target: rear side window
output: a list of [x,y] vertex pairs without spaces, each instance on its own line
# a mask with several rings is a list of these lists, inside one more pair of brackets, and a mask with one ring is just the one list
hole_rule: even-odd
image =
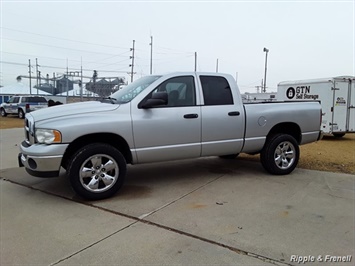
[[207,105],[232,105],[233,103],[233,99],[230,87],[228,82],[224,77],[212,76],[200,76],[200,79],[202,87],[204,99],[204,104]]
[[47,100],[43,97],[26,97],[26,102],[32,103],[43,102],[47,102]]

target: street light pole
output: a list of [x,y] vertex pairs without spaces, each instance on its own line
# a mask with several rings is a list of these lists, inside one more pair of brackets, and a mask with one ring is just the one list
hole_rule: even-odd
[[150,75],[152,75],[152,60],[153,46],[153,36],[149,37],[151,38],[150,47],[151,45],[150,58]]
[[266,82],[267,66],[267,58],[269,50],[270,49],[268,49],[264,47],[263,52],[266,52],[265,61],[265,65],[264,80],[263,89],[263,93],[266,93]]

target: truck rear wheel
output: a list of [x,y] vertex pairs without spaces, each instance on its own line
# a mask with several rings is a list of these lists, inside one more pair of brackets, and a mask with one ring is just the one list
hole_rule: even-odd
[[290,173],[294,170],[298,163],[300,153],[298,144],[296,140],[292,136],[285,134],[278,134],[268,139],[260,155],[260,159],[262,164],[266,171],[272,174],[279,175],[285,175]]
[[2,117],[6,117],[7,115],[7,114],[4,108],[1,108],[0,112]]
[[19,109],[18,112],[18,116],[20,119],[24,119],[25,115],[23,110],[21,109]]
[[86,199],[93,200],[98,200],[110,197],[117,193],[123,184],[126,173],[126,161],[122,154],[115,148],[107,144],[101,143],[94,143],[83,147],[75,154],[69,162],[67,172],[73,189],[77,194]]

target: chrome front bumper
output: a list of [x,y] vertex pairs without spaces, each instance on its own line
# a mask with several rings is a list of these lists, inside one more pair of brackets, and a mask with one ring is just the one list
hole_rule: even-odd
[[62,158],[68,144],[44,145],[35,144],[30,146],[25,142],[22,142],[20,148],[20,152],[18,156],[19,166],[24,166],[27,172],[31,175],[39,177],[54,177],[58,176],[60,171]]

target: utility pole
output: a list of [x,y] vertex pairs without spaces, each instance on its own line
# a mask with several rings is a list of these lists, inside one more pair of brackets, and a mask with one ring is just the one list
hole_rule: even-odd
[[38,67],[39,67],[38,63],[38,59],[36,57],[36,81],[37,93],[38,95],[39,80],[39,74]]
[[41,71],[38,71],[39,81],[39,87],[37,87],[37,96],[39,93],[39,88],[41,84]]
[[132,59],[132,63],[129,65],[131,68],[131,74],[130,72],[131,78],[131,82],[133,82],[134,68],[134,60],[135,44],[135,40],[133,40],[133,45],[131,49],[130,47],[130,51],[132,51],[132,56],[130,56],[130,59]]
[[32,89],[31,74],[31,62],[29,58],[29,76],[30,90],[30,96],[32,93]]
[[93,71],[93,75],[92,79],[93,77],[93,82],[92,91],[95,93],[99,94],[98,91],[97,89],[96,91],[96,82],[98,75],[98,74],[97,70],[95,70]]
[[265,67],[264,80],[263,91],[261,92],[265,93],[266,91],[266,81],[267,65],[267,58],[269,50],[270,49],[268,49],[264,47],[263,51],[266,52],[265,61]]
[[216,73],[218,73],[218,59],[217,57],[216,66]]
[[82,56],[81,59],[81,80],[80,84],[81,82],[80,87],[80,100],[82,103],[83,99],[83,76],[82,61]]
[[153,47],[153,36],[150,37],[151,39],[150,45],[151,47],[150,62],[150,73],[152,76],[152,61]]
[[197,69],[197,52],[195,52],[195,65],[194,70],[196,73]]
[[56,86],[55,81],[56,76],[55,78],[55,72],[53,72],[53,84],[52,95],[55,95],[55,84]]
[[67,91],[66,96],[66,102],[68,102],[68,95],[69,97],[68,92],[68,58],[67,60],[67,64],[66,71],[67,69],[66,73],[65,78],[66,76],[66,93]]

